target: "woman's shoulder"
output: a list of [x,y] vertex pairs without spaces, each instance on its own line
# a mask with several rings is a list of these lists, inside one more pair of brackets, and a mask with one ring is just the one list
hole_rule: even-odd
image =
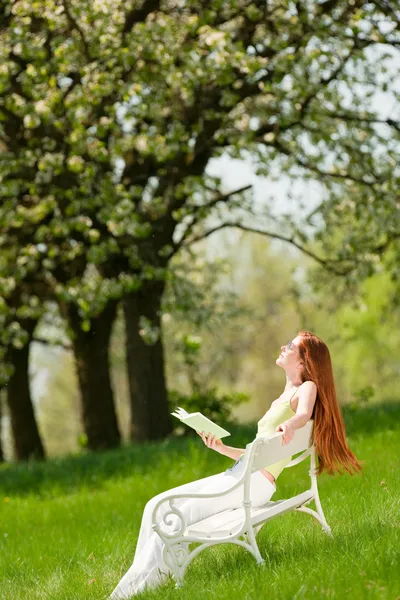
[[303,388],[303,387],[311,389],[317,389],[317,386],[315,382],[311,380],[307,380],[303,382],[300,387]]
[[297,393],[299,395],[313,396],[315,397],[317,393],[317,386],[315,382],[310,380],[306,380],[306,381],[302,383],[300,387],[298,388]]
[[296,413],[300,402],[302,403],[302,408],[306,407],[308,411],[311,415],[316,399],[317,395],[317,388],[316,384],[312,381],[309,380],[302,383],[298,389],[293,399],[293,408],[291,404],[291,406],[293,411]]

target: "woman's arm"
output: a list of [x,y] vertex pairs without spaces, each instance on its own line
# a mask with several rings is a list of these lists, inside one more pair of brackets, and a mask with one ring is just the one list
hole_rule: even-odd
[[245,449],[243,449],[227,446],[219,439],[212,435],[208,436],[204,433],[197,432],[203,440],[204,444],[209,448],[213,449],[219,453],[235,460],[239,459],[242,454],[245,453]]
[[293,437],[295,430],[304,426],[308,421],[311,418],[317,395],[317,387],[315,383],[311,381],[306,381],[299,390],[298,396],[299,396],[296,414],[285,422],[279,425],[276,429],[277,432],[283,432],[282,443],[284,445],[290,442]]

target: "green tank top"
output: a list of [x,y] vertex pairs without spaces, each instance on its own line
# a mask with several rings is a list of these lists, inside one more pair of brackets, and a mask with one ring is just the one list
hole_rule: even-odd
[[[298,390],[300,386],[299,386],[288,400],[281,402],[274,402],[266,413],[258,423],[258,429],[256,438],[272,435],[276,433],[276,427],[292,417],[295,413],[290,404],[291,400]],[[285,467],[291,460],[291,457],[267,466],[264,468],[273,475],[277,479],[278,475],[282,472]]]

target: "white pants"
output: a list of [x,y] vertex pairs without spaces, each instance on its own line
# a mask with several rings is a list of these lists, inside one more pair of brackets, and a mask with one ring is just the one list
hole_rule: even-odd
[[[156,503],[161,499],[173,492],[185,492],[211,493],[227,489],[234,485],[242,473],[242,463],[238,461],[233,467],[221,473],[188,483],[159,494],[152,498],[146,505],[144,511],[133,563],[112,593],[108,600],[127,600],[145,588],[165,582],[170,571],[162,557],[163,543],[160,537],[152,528],[152,513]],[[224,510],[240,507],[243,500],[243,485],[239,485],[236,489],[222,497],[218,497],[210,499],[188,498],[174,500],[174,505],[180,509],[184,515],[186,524],[191,524]],[[250,496],[253,506],[260,506],[269,501],[276,489],[275,485],[268,480],[261,472],[257,471],[251,475],[251,491]],[[162,515],[169,508],[166,501],[158,510],[157,515]]]

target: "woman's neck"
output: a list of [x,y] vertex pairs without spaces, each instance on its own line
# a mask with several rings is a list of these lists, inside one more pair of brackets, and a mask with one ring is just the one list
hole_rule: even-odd
[[286,379],[286,383],[285,390],[290,390],[288,389],[296,388],[300,386],[302,382],[300,379],[299,375],[296,374],[290,377],[287,373]]

